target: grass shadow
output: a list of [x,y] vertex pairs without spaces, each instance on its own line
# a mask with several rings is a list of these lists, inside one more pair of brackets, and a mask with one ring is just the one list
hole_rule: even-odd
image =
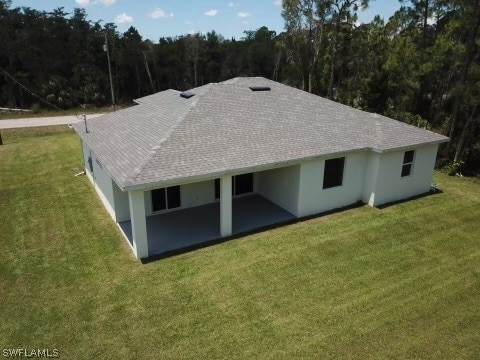
[[444,193],[441,189],[437,188],[432,188],[429,192],[422,194],[403,199],[391,202],[376,206],[376,208],[380,209],[384,209],[398,205],[407,202],[423,198],[440,194]]

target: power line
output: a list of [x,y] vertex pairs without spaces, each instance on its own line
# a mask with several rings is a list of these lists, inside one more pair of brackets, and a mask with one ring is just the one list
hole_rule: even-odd
[[[4,69],[0,67],[0,71],[1,70],[10,78],[18,84],[24,89],[31,94],[42,101],[43,102],[59,110],[64,111],[66,110],[64,110],[53,104],[52,104],[46,100],[45,100],[35,93],[27,88],[17,80],[5,70]],[[76,99],[81,98],[82,98],[86,95],[78,91],[76,91],[70,88],[68,90],[71,95],[74,96],[70,99],[72,100],[79,106],[83,108],[84,106]]]
[[44,99],[32,91],[27,88],[21,83],[17,80],[5,70],[1,67],[0,66],[0,70],[12,80],[22,87],[25,90],[35,97],[37,98],[43,102],[57,109],[57,110],[64,111],[64,110],[53,104]]

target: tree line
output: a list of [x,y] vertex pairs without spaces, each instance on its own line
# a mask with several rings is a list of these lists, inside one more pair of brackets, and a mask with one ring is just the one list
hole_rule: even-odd
[[[245,32],[242,39],[227,39],[215,32],[161,38],[156,42],[143,38],[133,26],[120,34],[113,23],[90,22],[84,9],[76,9],[70,14],[60,8],[47,12],[24,7],[11,7],[11,0],[0,0],[0,89],[0,106],[26,108],[53,105],[63,109],[86,104],[99,106],[110,104],[110,87],[107,61],[103,46],[107,36],[110,52],[115,96],[120,102],[129,103],[133,99],[170,88],[182,90],[239,76],[263,76],[363,110],[382,114],[413,125],[435,130],[450,137],[450,143],[442,149],[442,155],[454,171],[466,166],[480,166],[480,61],[479,52],[480,0],[399,0],[399,8],[387,22],[378,16],[368,23],[358,23],[359,12],[369,5],[369,0],[284,0],[282,4],[285,31],[279,34],[265,27]],[[42,99],[37,98],[25,89],[31,90]]]

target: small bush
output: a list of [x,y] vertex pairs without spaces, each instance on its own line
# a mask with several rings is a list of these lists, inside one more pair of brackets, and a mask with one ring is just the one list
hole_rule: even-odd
[[33,105],[32,103],[31,109],[33,113],[34,114],[38,114],[40,112],[41,108],[40,104],[38,103],[34,103]]
[[452,161],[444,166],[442,170],[450,176],[454,176],[460,173],[460,172],[463,168],[465,164],[463,161]]

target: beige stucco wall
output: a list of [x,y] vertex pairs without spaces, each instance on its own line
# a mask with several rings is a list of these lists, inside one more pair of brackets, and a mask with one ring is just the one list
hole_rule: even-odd
[[[82,141],[82,145],[84,165],[85,170],[87,176],[93,184],[96,191],[103,203],[104,203],[105,207],[114,220],[116,221],[116,214],[115,214],[113,189],[112,180],[102,165],[95,156],[94,152],[91,152],[88,146]],[[93,172],[90,171],[88,159],[91,155],[92,161]]]
[[362,200],[372,206],[376,206],[429,192],[433,174],[438,147],[438,144],[426,146],[418,147],[407,150],[415,150],[414,160],[412,170],[410,175],[405,177],[401,177],[402,164],[405,151],[398,151],[379,154],[372,153],[367,168],[366,184]]
[[[324,166],[326,158],[301,164],[299,198],[299,216],[306,216],[354,204],[360,200],[372,206],[376,206],[429,192],[434,169],[438,145],[422,146],[404,150],[384,153],[369,151],[336,155],[335,157],[345,156],[344,180],[342,186],[328,189],[322,189]],[[408,150],[415,150],[415,155],[411,175],[406,177],[401,177],[404,153]]]
[[300,165],[296,165],[259,172],[255,174],[254,183],[254,189],[261,195],[280,207],[298,217],[299,182],[300,178]]
[[[322,159],[302,163],[300,167],[300,181],[298,211],[299,216],[306,216],[350,205],[355,203],[362,199],[368,151],[354,153],[340,154],[333,157],[326,157]],[[325,160],[332,158],[342,157],[345,156],[344,173],[343,182],[342,186],[327,189],[323,189],[324,168]]]
[[121,222],[123,221],[130,220],[130,216],[129,201],[128,192],[123,192],[117,185],[114,180],[112,182],[113,194],[114,199],[114,203],[115,217],[117,222]]
[[[117,222],[125,221],[130,219],[128,196],[128,192],[122,192],[101,163],[96,157],[94,153],[90,151],[89,147],[82,141],[81,143],[82,147],[84,165],[87,176],[94,186],[94,188],[102,201],[105,207],[113,219]],[[90,155],[92,159],[93,172],[90,172],[88,161]]]

